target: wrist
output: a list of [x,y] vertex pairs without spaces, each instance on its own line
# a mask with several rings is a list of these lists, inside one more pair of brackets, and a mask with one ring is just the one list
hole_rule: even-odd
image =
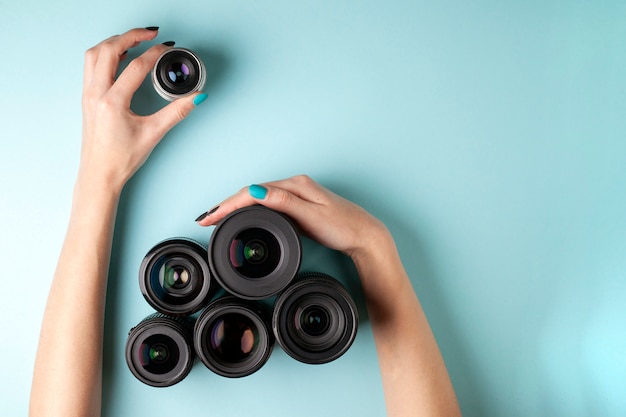
[[97,193],[101,195],[107,195],[118,198],[122,191],[126,181],[121,180],[101,169],[87,164],[81,164],[76,180],[75,187],[75,192],[85,191],[89,194]]
[[394,240],[391,234],[385,225],[377,219],[373,219],[375,223],[367,226],[367,236],[359,238],[359,245],[348,254],[357,267],[365,263],[369,263],[376,259],[387,258],[392,254],[397,252]]

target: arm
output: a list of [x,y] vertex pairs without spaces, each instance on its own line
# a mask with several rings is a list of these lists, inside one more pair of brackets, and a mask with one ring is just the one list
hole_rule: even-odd
[[128,68],[114,81],[114,76],[125,51],[143,41],[154,39],[158,33],[154,30],[136,29],[121,35],[110,38],[86,52],[83,103],[83,137],[80,166],[74,190],[71,217],[44,313],[34,371],[29,410],[29,416],[100,416],[101,394],[103,327],[106,285],[114,224],[120,194],[125,183],[142,164],[167,131],[186,116],[194,108],[192,96],[170,104],[151,116],[140,117],[130,112],[131,97],[167,46],[155,45],[129,64]]
[[338,250],[351,257],[357,269],[363,288],[378,355],[388,416],[459,416],[460,412],[454,391],[443,360],[422,308],[402,264],[393,239],[387,228],[363,209],[322,187],[306,176],[299,176],[290,179],[247,187],[198,218],[199,224],[205,226],[214,224],[235,209],[253,204],[261,204],[285,213],[295,220],[306,234],[329,248]]

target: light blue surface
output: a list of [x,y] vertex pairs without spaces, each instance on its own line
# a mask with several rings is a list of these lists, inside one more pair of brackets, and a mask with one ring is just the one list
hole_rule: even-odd
[[[126,369],[122,353],[128,329],[151,311],[140,295],[136,275],[142,256],[157,240],[180,235],[207,241],[211,231],[197,227],[192,219],[244,185],[305,173],[367,208],[390,226],[443,352],[465,416],[626,416],[626,43],[626,3],[621,1],[337,2],[197,2],[181,4],[162,1],[52,2],[0,2],[1,66],[0,131],[1,261],[4,269],[0,321],[0,402],[3,416],[25,415],[41,315],[67,222],[80,144],[80,106],[83,51],[107,36],[136,26],[161,25],[160,41],[173,40],[202,54],[209,66],[208,100],[166,138],[125,190],[118,220],[109,289],[106,333],[105,412],[107,416],[149,415],[378,416],[385,412],[370,324],[365,321],[351,350],[341,360],[319,367],[301,365],[277,348],[267,365],[255,375],[234,381],[215,376],[198,363],[186,380],[171,389],[152,389],[136,381]],[[346,260],[306,242],[305,268],[340,274],[359,297],[352,270]],[[146,83],[133,102],[136,111],[151,111],[164,104]]]

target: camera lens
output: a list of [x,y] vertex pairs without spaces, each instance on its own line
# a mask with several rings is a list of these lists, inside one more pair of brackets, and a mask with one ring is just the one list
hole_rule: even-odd
[[306,273],[300,275],[296,282],[278,297],[275,304],[272,323],[274,333],[279,344],[290,356],[302,362],[312,364],[321,364],[335,360],[346,352],[355,339],[358,325],[358,313],[355,305],[349,294],[341,284],[330,276],[319,273]]
[[181,381],[190,371],[193,363],[194,355],[192,344],[192,323],[186,319],[171,317],[159,313],[155,313],[147,317],[130,331],[126,346],[126,360],[129,368],[135,377],[146,384],[157,387],[171,386]]
[[253,302],[240,300],[232,296],[228,296],[214,301],[203,311],[195,325],[194,334],[194,346],[199,357],[204,364],[215,373],[227,377],[242,377],[252,374],[263,366],[270,356],[274,342],[274,338],[269,328],[269,318],[261,306]]
[[152,73],[152,82],[155,89],[160,96],[167,100],[172,101],[201,90],[204,86],[206,81],[206,70],[204,64],[197,55],[188,49],[180,48],[172,48],[163,53],[158,59]]
[[172,315],[188,315],[198,311],[207,303],[213,292],[213,286],[210,277],[210,271],[206,260],[207,252],[201,245],[188,239],[178,238],[164,241],[152,248],[144,258],[140,268],[139,279],[142,293],[150,305],[160,312]]
[[213,275],[223,288],[232,294],[244,299],[256,300],[273,296],[286,288],[296,275],[301,262],[301,244],[298,234],[290,220],[282,214],[259,205],[240,209],[232,213],[221,221],[214,230],[209,245],[209,264]]

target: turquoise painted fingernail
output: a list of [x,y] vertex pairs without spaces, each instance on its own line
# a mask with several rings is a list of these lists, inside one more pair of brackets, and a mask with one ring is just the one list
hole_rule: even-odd
[[260,185],[259,185],[254,184],[249,186],[249,193],[253,198],[262,200],[265,199],[268,189]]
[[204,93],[201,93],[196,96],[193,101],[194,105],[197,106],[204,102],[208,97],[208,94]]

